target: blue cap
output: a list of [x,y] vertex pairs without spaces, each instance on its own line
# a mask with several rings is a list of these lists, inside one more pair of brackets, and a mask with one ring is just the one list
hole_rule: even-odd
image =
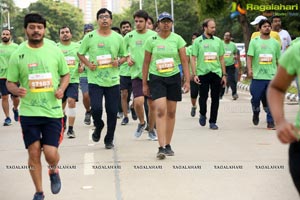
[[93,24],[85,24],[84,27],[84,32],[86,32],[88,30],[94,30]]
[[172,17],[169,13],[165,12],[164,12],[160,14],[158,18],[158,21],[160,21],[164,19],[168,19],[172,21],[173,21]]

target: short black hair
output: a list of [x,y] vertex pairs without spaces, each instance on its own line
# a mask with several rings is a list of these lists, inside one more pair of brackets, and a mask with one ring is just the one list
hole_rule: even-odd
[[148,13],[146,11],[142,10],[139,10],[135,12],[133,16],[134,19],[136,17],[143,18],[145,19],[146,22],[149,17]]
[[120,34],[121,34],[121,30],[117,27],[115,26],[110,28],[115,31]]
[[199,37],[200,35],[200,33],[199,32],[196,32],[192,33],[192,37],[193,36]]
[[71,34],[72,34],[72,31],[70,27],[68,26],[63,26],[59,29],[59,33],[60,35],[60,30],[63,29],[68,28]]
[[262,20],[258,23],[259,30],[260,28],[261,30],[262,25],[266,23],[268,23],[271,27],[271,23],[268,19],[264,19]]
[[45,29],[46,27],[46,21],[40,14],[36,13],[31,13],[27,14],[24,18],[24,28],[26,29],[29,23],[36,23],[43,24]]
[[154,26],[154,19],[150,16],[148,16],[148,20],[149,18],[152,23]]
[[96,15],[96,19],[98,20],[99,19],[99,15],[104,13],[107,12],[109,13],[111,20],[112,18],[112,12],[106,8],[102,8],[99,10],[98,11]]
[[128,24],[129,24],[130,27],[132,27],[131,23],[129,21],[125,20],[124,20],[120,22],[120,27],[121,29],[123,25]]
[[277,18],[281,19],[281,17],[276,15],[271,17],[271,21],[273,24],[273,19]]

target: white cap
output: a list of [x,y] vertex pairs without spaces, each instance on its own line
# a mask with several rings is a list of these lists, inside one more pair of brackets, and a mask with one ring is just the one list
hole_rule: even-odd
[[254,21],[253,21],[249,24],[253,25],[257,25],[261,20],[268,19],[264,16],[260,15],[261,16],[257,16]]

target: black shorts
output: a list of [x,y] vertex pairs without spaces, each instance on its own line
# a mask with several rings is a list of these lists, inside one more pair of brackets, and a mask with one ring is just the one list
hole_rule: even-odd
[[66,89],[64,93],[64,98],[63,96],[62,102],[64,102],[68,99],[66,98],[72,98],[76,100],[77,103],[78,99],[78,88],[79,84],[77,83],[70,83]]
[[[12,97],[19,97],[15,95],[14,95],[10,92],[8,90],[6,86],[6,83],[7,79],[0,79],[0,92],[2,96],[9,95],[10,93]],[[19,87],[19,84],[18,85]]]
[[136,98],[142,96],[144,96],[143,91],[143,86],[142,79],[138,78],[134,78],[136,79],[132,79],[132,87],[133,97]]
[[63,138],[63,133],[62,118],[58,118],[36,117],[30,117],[20,116],[20,122],[22,130],[25,147],[27,150],[30,145],[39,140],[43,146],[44,144],[48,145],[58,147],[61,142],[62,142]]
[[181,84],[181,80],[180,73],[178,73],[170,77],[162,77],[151,74],[149,76],[150,81],[149,82],[150,91],[152,99],[155,100],[160,98],[165,97],[169,100],[174,101],[181,101],[182,99]]
[[120,90],[132,90],[132,84],[131,77],[129,76],[120,76]]

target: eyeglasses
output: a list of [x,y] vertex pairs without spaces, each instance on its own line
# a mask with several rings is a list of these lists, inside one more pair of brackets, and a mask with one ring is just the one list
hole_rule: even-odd
[[99,15],[99,19],[109,19],[110,17],[110,15]]

